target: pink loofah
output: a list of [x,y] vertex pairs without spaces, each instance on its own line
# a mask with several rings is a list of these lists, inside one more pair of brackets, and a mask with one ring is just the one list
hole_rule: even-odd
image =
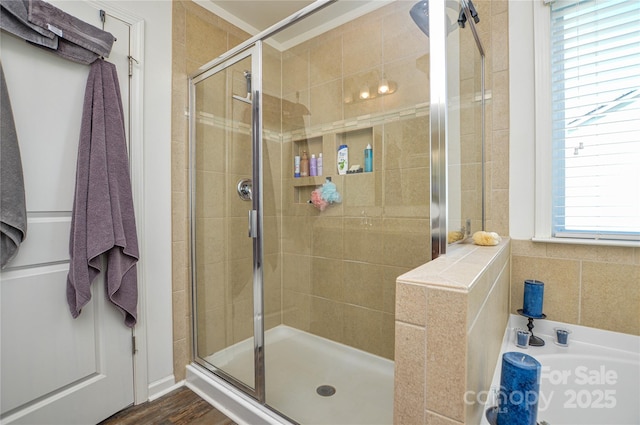
[[337,203],[341,203],[341,197],[337,190],[336,185],[330,181],[330,178],[327,178],[326,182],[322,186],[315,189],[311,194],[311,199],[309,202],[313,204],[317,208],[322,211],[330,204]]
[[323,210],[328,206],[328,202],[322,198],[321,191],[321,189],[315,189],[311,194],[311,203],[317,208],[321,211],[325,211]]

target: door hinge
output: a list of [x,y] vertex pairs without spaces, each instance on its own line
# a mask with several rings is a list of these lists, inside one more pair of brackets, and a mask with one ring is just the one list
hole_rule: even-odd
[[137,352],[136,341],[136,337],[132,335],[132,353],[134,356]]

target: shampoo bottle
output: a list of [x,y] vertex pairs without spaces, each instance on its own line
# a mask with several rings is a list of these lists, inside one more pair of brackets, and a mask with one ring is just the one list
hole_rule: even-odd
[[372,172],[373,170],[373,153],[372,148],[370,144],[369,143],[364,151],[364,155],[365,163],[364,172]]
[[312,156],[310,160],[309,171],[309,175],[312,176],[316,176],[318,175],[317,170],[317,160],[314,153]]
[[348,146],[345,144],[339,147],[337,155],[337,166],[338,174],[342,175],[346,174],[349,167],[348,154]]
[[309,175],[309,160],[306,151],[303,151],[300,162],[300,176],[303,177],[308,177]]
[[300,156],[298,155],[297,154],[294,158],[294,176],[295,178],[299,178],[300,176]]
[[323,154],[321,153],[319,153],[319,157],[317,159],[317,174],[318,176],[322,176],[323,174]]

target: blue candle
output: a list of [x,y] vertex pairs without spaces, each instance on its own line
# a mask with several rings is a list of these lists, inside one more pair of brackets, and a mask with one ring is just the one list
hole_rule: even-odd
[[556,330],[557,336],[557,340],[558,344],[565,345],[567,345],[569,332],[566,330],[562,329],[558,329]]
[[502,358],[501,379],[497,418],[497,425],[536,425],[541,371],[541,364],[532,357],[526,354],[514,352],[506,352]]
[[517,344],[515,344],[519,347],[525,348],[528,346],[529,342],[530,335],[528,331],[523,330],[519,330],[516,332],[517,338]]
[[536,318],[540,318],[543,313],[543,306],[544,284],[543,282],[535,280],[525,280],[524,285],[524,289],[523,312],[525,316],[530,316]]

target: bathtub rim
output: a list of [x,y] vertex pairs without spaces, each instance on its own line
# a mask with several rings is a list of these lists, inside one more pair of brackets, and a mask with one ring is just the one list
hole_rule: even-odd
[[[536,336],[541,335],[545,341],[545,345],[551,344],[554,345],[554,338],[555,328],[563,328],[571,331],[569,338],[569,342],[568,347],[559,347],[559,353],[563,353],[575,342],[603,347],[610,349],[633,353],[637,354],[640,353],[640,336],[601,329],[550,320],[541,320],[539,319],[534,321],[534,327],[533,332]],[[527,319],[518,315],[510,314],[507,328],[512,329],[518,327],[526,329]],[[530,347],[529,352],[533,348],[538,347]],[[505,342],[503,339],[503,349]]]
[[[535,320],[533,332],[536,336],[542,337],[546,345],[542,347],[531,347],[524,349],[516,347],[514,343],[514,329],[526,327],[527,319],[519,315],[510,314],[505,330],[500,348],[500,353],[495,365],[493,378],[486,389],[489,393],[499,383],[502,358],[502,354],[508,351],[516,351],[528,354],[535,357],[570,355],[583,356],[585,348],[589,350],[588,357],[600,357],[600,352],[607,354],[616,351],[616,359],[640,363],[640,336],[560,322],[549,320]],[[554,343],[554,329],[560,327],[571,331],[568,346],[560,346]],[[480,425],[490,425],[484,412],[492,406],[489,397],[484,407]]]

